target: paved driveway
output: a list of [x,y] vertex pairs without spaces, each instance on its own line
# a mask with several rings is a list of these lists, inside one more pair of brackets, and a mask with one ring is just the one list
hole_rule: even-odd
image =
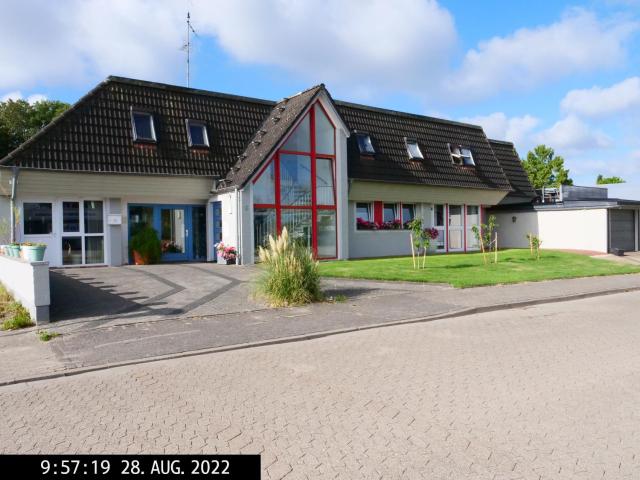
[[308,341],[123,367],[73,377],[0,387],[0,453],[19,452],[181,453],[186,452],[261,453],[265,479],[377,479],[636,479],[640,477],[640,350],[640,324],[637,320],[638,293],[631,293],[353,333]]
[[248,267],[238,268],[226,265],[186,263],[143,266],[99,267],[52,270],[50,275],[52,300],[51,317],[53,321],[80,321],[92,320],[94,324],[107,323],[116,319],[121,323],[145,320],[156,320],[161,318],[199,315],[205,312],[209,314],[235,313],[263,307],[259,303],[251,300],[249,280],[255,275],[255,268]]

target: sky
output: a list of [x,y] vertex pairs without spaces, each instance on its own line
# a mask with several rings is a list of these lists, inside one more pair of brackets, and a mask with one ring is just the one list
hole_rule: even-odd
[[416,0],[56,0],[2,0],[0,56],[0,100],[23,98],[32,102],[45,98],[74,102],[110,74],[186,86],[186,12],[190,11],[194,31],[191,64],[191,87],[276,100],[323,82],[336,99],[483,125],[489,137],[512,141],[522,157],[537,144],[545,143],[563,157],[576,184],[593,185],[598,174],[620,176],[628,182],[626,188],[640,190],[640,0],[595,0],[581,3],[556,0],[519,1]]

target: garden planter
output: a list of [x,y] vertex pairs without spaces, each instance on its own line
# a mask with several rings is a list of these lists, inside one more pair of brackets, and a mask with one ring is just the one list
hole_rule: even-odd
[[3,255],[8,255],[7,251],[6,250],[7,245],[0,245],[0,254]]
[[232,265],[236,263],[236,259],[235,258],[231,259],[226,259],[221,255],[217,255],[217,263],[223,265]]
[[149,265],[150,263],[149,259],[145,256],[144,256],[137,251],[134,250],[133,253],[134,264],[137,265]]
[[44,260],[45,251],[47,246],[41,245],[23,245],[21,247],[22,257],[26,260],[30,262],[39,262]]
[[7,252],[8,250],[8,255],[12,257],[16,257],[16,258],[20,257],[20,246],[18,245],[10,245],[6,247]]

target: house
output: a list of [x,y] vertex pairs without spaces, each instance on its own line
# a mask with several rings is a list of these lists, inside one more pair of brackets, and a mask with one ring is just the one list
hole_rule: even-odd
[[7,219],[17,209],[17,239],[47,243],[46,259],[54,266],[95,265],[120,265],[130,263],[129,240],[142,225],[153,225],[161,238],[164,261],[216,261],[214,245],[220,241],[238,248],[239,263],[253,264],[257,247],[285,226],[293,237],[309,246],[319,259],[341,259],[409,254],[411,245],[404,224],[417,217],[440,232],[433,249],[444,252],[468,251],[479,248],[471,229],[480,223],[486,209],[506,199],[516,201],[531,197],[532,189],[508,153],[516,154],[512,144],[488,139],[479,126],[333,100],[323,84],[276,102],[110,76],[44,129],[0,161],[0,216]]

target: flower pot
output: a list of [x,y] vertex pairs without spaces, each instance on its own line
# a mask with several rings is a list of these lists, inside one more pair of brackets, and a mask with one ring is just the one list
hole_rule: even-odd
[[0,245],[0,255],[8,255],[6,249],[7,245]]
[[9,245],[7,248],[9,255],[9,256],[18,258],[20,255],[20,246],[18,245]]
[[22,257],[26,260],[30,262],[39,262],[44,260],[44,256],[46,248],[46,246],[41,245],[37,245],[27,246],[23,245],[21,248]]
[[231,265],[236,263],[235,257],[234,259],[230,259],[228,260],[223,257],[223,255],[219,254],[217,256],[217,263],[223,265]]
[[134,250],[133,253],[134,264],[137,265],[146,265],[150,264],[149,259],[138,252],[138,251]]

